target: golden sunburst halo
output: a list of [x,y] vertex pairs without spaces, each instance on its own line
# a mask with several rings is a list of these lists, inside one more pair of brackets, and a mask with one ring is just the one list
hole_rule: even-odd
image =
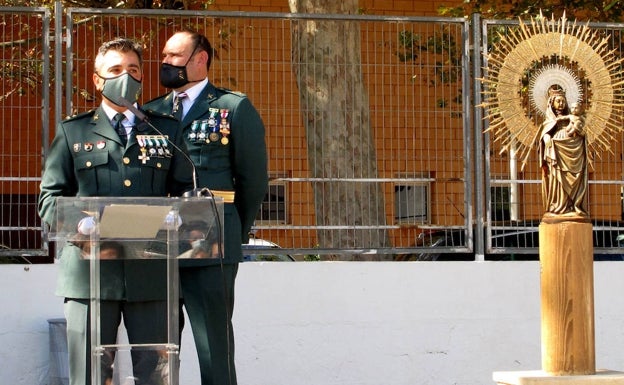
[[[500,142],[503,151],[514,149],[524,165],[531,150],[535,145],[539,128],[533,117],[544,114],[547,102],[546,92],[551,85],[558,85],[565,91],[569,102],[581,102],[585,111],[587,145],[593,150],[611,151],[610,147],[615,135],[623,130],[621,120],[624,115],[624,81],[622,77],[622,58],[618,57],[616,52],[608,47],[609,37],[589,28],[589,23],[582,25],[569,22],[564,15],[560,20],[544,18],[541,14],[539,19],[531,18],[530,24],[525,24],[520,19],[518,28],[510,28],[506,34],[499,34],[500,41],[497,45],[497,50],[488,55],[486,70],[487,76],[481,80],[484,85],[484,101],[480,106],[486,108],[486,117],[489,121],[487,132],[491,132],[495,141]],[[523,86],[527,80],[527,74],[531,75],[523,97]]]

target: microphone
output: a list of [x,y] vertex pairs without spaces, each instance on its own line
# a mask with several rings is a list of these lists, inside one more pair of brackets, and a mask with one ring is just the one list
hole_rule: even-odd
[[[182,197],[212,197],[212,194],[208,188],[198,188],[198,185],[195,165],[189,156],[174,143],[167,138],[167,140],[172,147],[177,151],[188,161],[192,168],[193,190],[184,193]],[[162,132],[151,123],[145,113],[136,108],[133,104],[123,97],[120,97],[118,101],[122,105],[128,109],[141,121],[145,123],[156,132],[164,137],[166,137]]]
[[[182,197],[186,198],[199,197],[211,197],[212,207],[218,222],[217,225],[219,229],[223,228],[220,222],[218,213],[212,192],[206,187],[202,188],[198,188],[196,168],[190,157],[174,143],[170,140],[157,128],[151,123],[145,113],[136,108],[133,104],[123,97],[119,97],[119,103],[128,109],[140,120],[146,124],[160,135],[166,138],[166,139],[172,146],[178,152],[188,161],[192,168],[193,190],[183,193]],[[219,242],[219,247],[221,247],[221,239]],[[218,233],[221,234],[221,229]]]
[[[180,152],[190,164],[192,168],[193,190],[184,193],[183,198],[200,197],[210,197],[211,206],[214,212],[218,234],[218,240],[217,245],[222,278],[224,298],[224,302],[228,302],[226,286],[226,282],[224,268],[224,255],[223,246],[224,242],[223,235],[223,227],[213,194],[207,187],[199,189],[197,186],[196,168],[191,158],[174,143],[167,138],[168,141],[176,151]],[[163,133],[152,124],[144,113],[138,109],[124,97],[120,97],[119,102],[133,113],[137,118],[145,123],[159,134],[164,137]],[[230,356],[229,348],[230,342],[229,322],[226,323],[228,346],[228,357]],[[230,319],[229,311],[226,306],[227,319]],[[228,368],[230,360],[228,359]],[[230,383],[232,382],[230,377]]]

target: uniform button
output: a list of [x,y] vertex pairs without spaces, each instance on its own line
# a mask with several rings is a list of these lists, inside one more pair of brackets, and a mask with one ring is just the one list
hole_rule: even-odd
[[92,166],[92,162],[90,161],[88,161],[85,163],[86,167],[91,167]]
[[130,159],[128,157],[124,157],[123,159],[123,163],[126,165],[128,165],[130,163]]
[[130,187],[132,183],[130,180],[126,179],[124,182],[124,184],[126,187]]
[[159,161],[156,165],[157,168],[161,168],[162,166],[160,162]]

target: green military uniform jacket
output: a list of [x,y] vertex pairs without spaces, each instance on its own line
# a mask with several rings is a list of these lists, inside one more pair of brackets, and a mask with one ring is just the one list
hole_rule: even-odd
[[[224,263],[236,263],[242,261],[242,251],[241,244],[248,242],[249,233],[268,187],[267,160],[264,125],[257,111],[245,95],[220,88],[208,83],[198,96],[180,124],[188,153],[196,168],[198,187],[213,190],[234,191],[234,204],[225,203],[224,212]],[[165,113],[171,113],[173,105],[173,93],[169,93],[145,104],[145,109]],[[197,260],[182,261],[180,266],[188,266],[215,263],[215,261]],[[223,131],[220,124],[225,115],[228,131]],[[215,128],[210,128],[209,122],[211,118],[216,118],[218,123]],[[203,123],[205,136],[200,138]]]
[[[186,158],[172,146],[168,146],[172,156],[154,156],[144,162],[139,159],[141,151],[135,135],[165,135],[177,146],[183,149],[184,143],[176,120],[167,115],[146,113],[150,122],[159,132],[137,118],[125,148],[103,109],[99,108],[66,120],[59,124],[47,158],[40,188],[39,214],[48,225],[53,226],[56,219],[56,198],[60,196],[93,197],[97,196],[118,197],[143,197],[178,196],[192,189],[192,168]],[[122,261],[101,261],[101,299],[138,301],[143,300],[164,299],[165,285],[149,279],[149,261],[126,260]],[[68,298],[90,298],[89,261],[82,258],[80,248],[73,244],[62,245],[59,276],[56,294]],[[162,270],[162,264],[152,264],[155,270]]]

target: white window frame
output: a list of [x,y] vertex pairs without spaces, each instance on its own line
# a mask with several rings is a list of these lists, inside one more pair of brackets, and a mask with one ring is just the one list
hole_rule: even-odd
[[398,224],[429,224],[431,221],[431,189],[433,180],[428,172],[423,173],[405,174],[399,175],[400,182],[395,183],[394,190],[394,221]]
[[[289,205],[288,196],[288,185],[283,174],[269,173],[269,181],[268,190],[266,193],[260,208],[256,217],[256,225],[265,225],[288,224],[289,220],[288,209]],[[275,205],[278,207],[274,210],[269,209],[269,214],[277,213],[276,218],[262,218],[265,211],[264,209],[268,205]],[[271,194],[272,189],[282,189],[281,194]],[[277,200],[271,201],[273,195],[279,196]],[[281,197],[283,202],[279,202]],[[282,207],[280,212],[280,206]]]
[[[490,185],[490,214],[492,222],[503,221],[508,221],[512,219],[514,215],[512,211],[512,187],[510,183],[492,182]],[[506,202],[502,202],[503,206],[502,211],[507,210],[508,214],[508,218],[503,215],[502,217],[496,215],[496,211],[494,208],[495,203],[494,198],[499,195],[494,193],[496,189],[506,189],[508,201]]]

